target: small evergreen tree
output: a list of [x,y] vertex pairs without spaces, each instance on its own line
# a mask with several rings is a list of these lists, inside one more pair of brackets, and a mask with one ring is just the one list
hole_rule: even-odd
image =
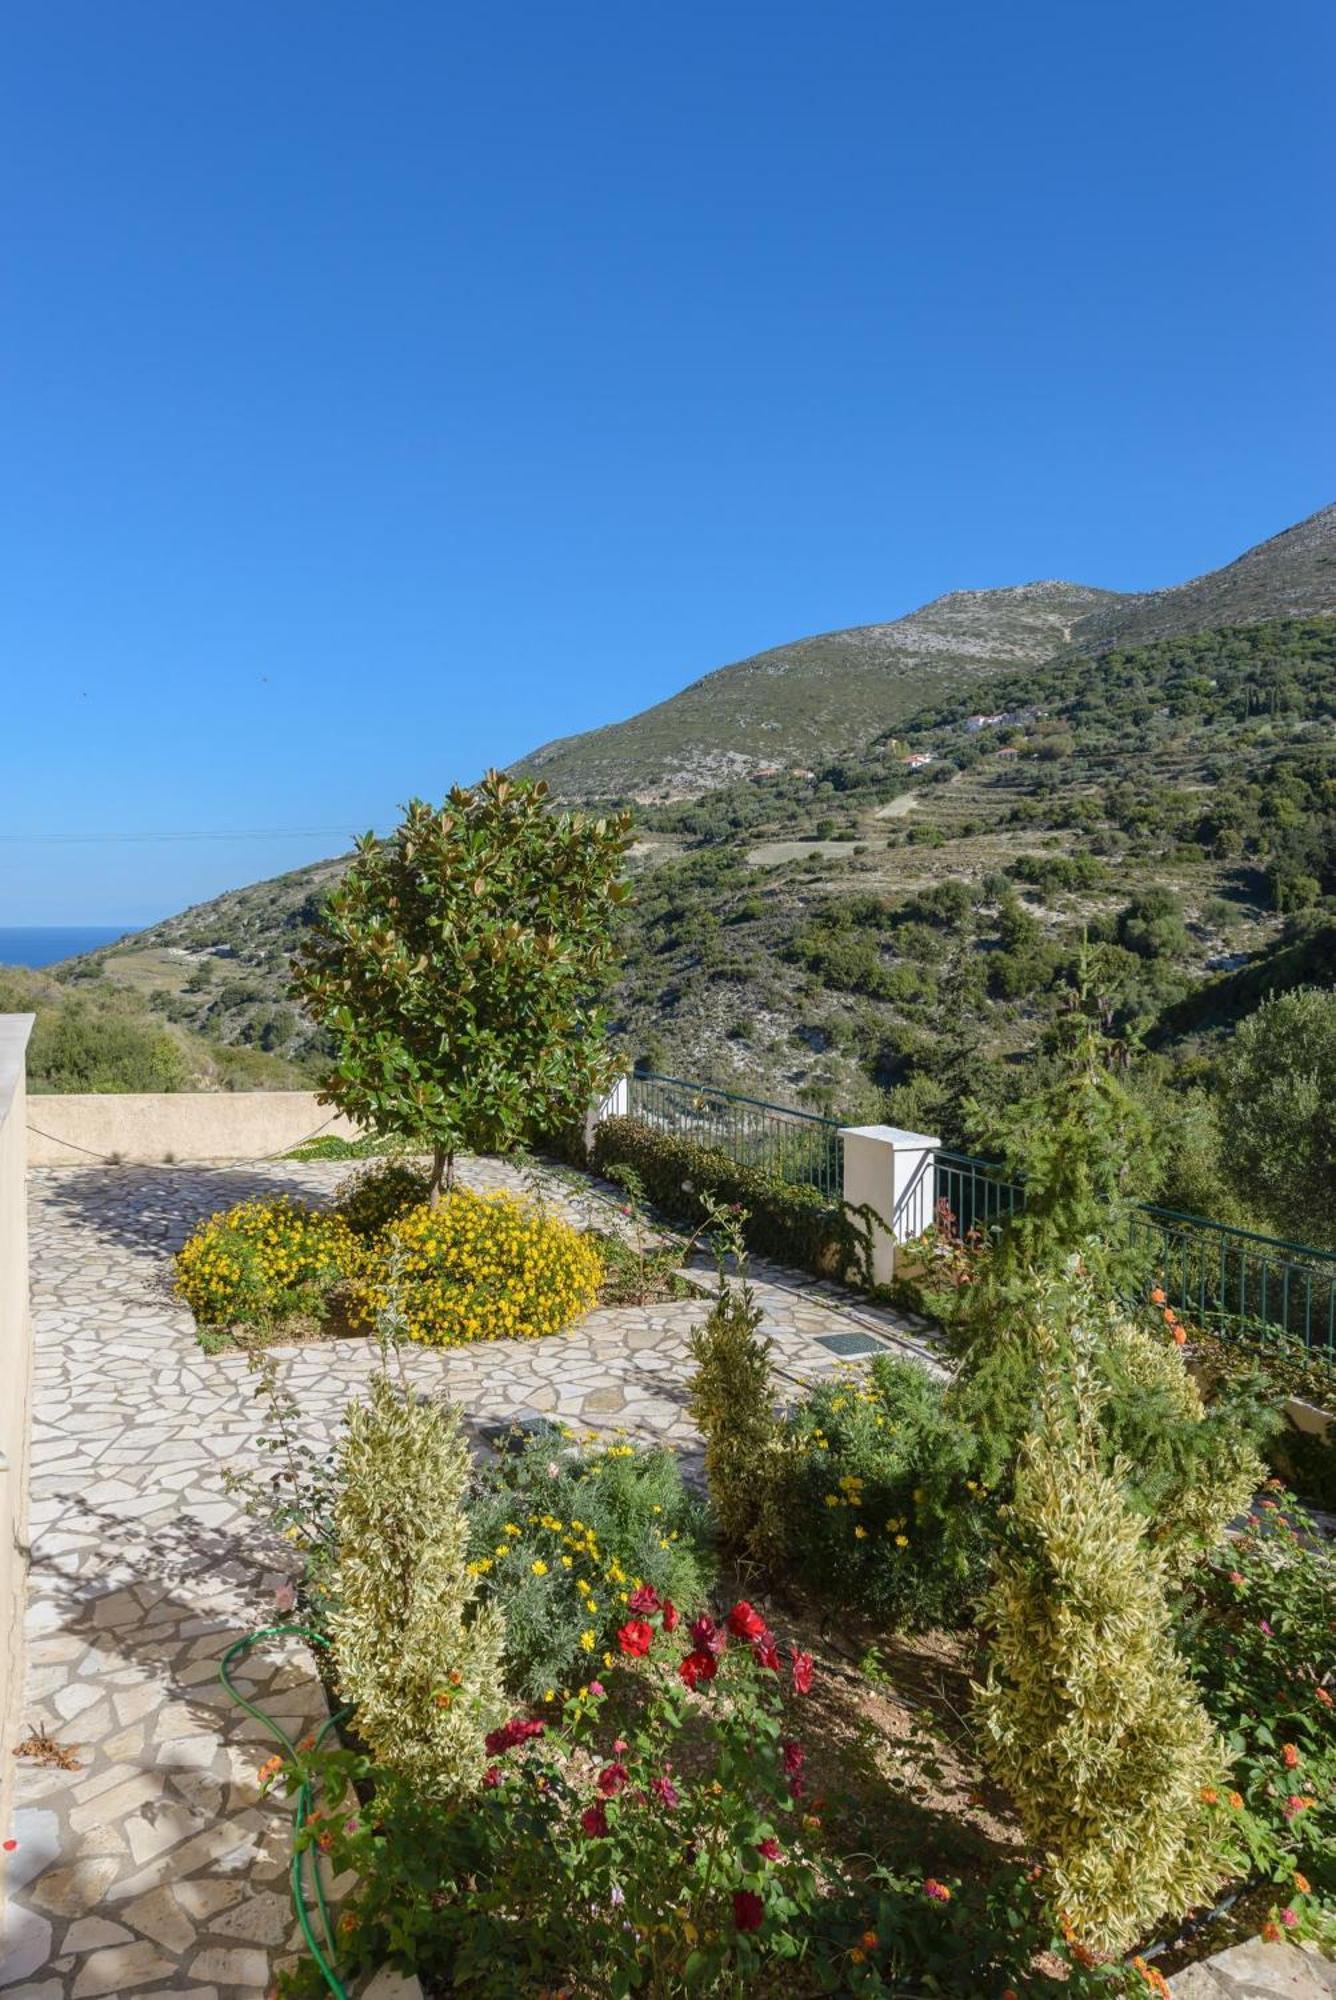
[[630,814],[599,818],[548,810],[544,783],[520,782],[490,771],[476,788],[455,788],[440,810],[415,799],[388,842],[365,835],[347,872],[313,915],[292,962],[292,991],[337,1047],[320,1096],[378,1134],[398,1136],[434,1151],[433,1194],[450,1182],[456,1149],[508,1152],[528,1135],[578,1121],[615,1071],[597,1002],[614,956],[614,915],[629,891],[621,878]]
[[1015,1800],[1027,1838],[1044,1856],[1046,1885],[1056,1915],[1089,1947],[1124,1950],[1164,1913],[1188,1909],[1208,1896],[1223,1873],[1221,1815],[1214,1805],[1229,1782],[1225,1750],[1192,1689],[1188,1672],[1172,1641],[1161,1558],[1146,1545],[1146,1521],[1130,1511],[1118,1469],[1103,1471],[1078,1365],[1073,1408],[1072,1377],[1052,1371],[1044,1386],[1037,1423],[1022,1445],[1010,1529],[984,1610],[993,1635],[988,1680],[975,1694],[989,1764]]
[[501,1715],[503,1626],[497,1611],[475,1605],[476,1584],[468,1571],[468,1528],[462,1505],[470,1464],[455,1411],[445,1403],[403,1395],[382,1372],[372,1379],[369,1400],[352,1408],[340,1452],[330,1633],[341,1692],[355,1706],[357,1731],[378,1761],[428,1797],[449,1799],[476,1784],[485,1762],[483,1737]]
[[1024,1208],[1008,1226],[989,1269],[1002,1282],[1017,1272],[1061,1268],[1076,1254],[1090,1271],[1118,1283],[1135,1263],[1129,1249],[1129,1222],[1140,1189],[1147,1179],[1157,1143],[1149,1117],[1122,1077],[1129,1051],[1110,1033],[1110,1011],[1096,991],[1097,955],[1083,952],[1068,1007],[1054,1031],[1056,1068],[1042,1087],[993,1118],[983,1141],[1025,1186]]

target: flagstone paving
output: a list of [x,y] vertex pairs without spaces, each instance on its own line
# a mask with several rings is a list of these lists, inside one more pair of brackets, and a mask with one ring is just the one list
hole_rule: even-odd
[[[224,1469],[253,1466],[259,1409],[243,1355],[201,1353],[188,1312],[170,1294],[170,1256],[199,1219],[252,1193],[330,1194],[349,1171],[345,1164],[281,1164],[262,1167],[49,1168],[31,1174],[31,1251],[36,1368],[27,1680],[22,1732],[44,1730],[78,1766],[20,1763],[1,1989],[5,2000],[97,2000],[97,1996],[182,1994],[202,2000],[256,2000],[297,1940],[286,1892],[287,1807],[260,1794],[254,1773],[270,1747],[261,1726],[228,1701],[216,1678],[224,1651],[255,1625],[272,1621],[284,1547],[256,1528],[224,1484]],[[685,1411],[689,1334],[707,1310],[703,1296],[646,1307],[599,1308],[566,1337],[406,1355],[411,1382],[454,1397],[472,1429],[526,1414],[677,1443],[691,1462],[698,1445]],[[847,1364],[822,1343],[907,1352],[936,1367],[926,1328],[801,1275],[758,1264],[752,1274],[780,1380],[796,1388]],[[333,1440],[342,1410],[377,1365],[368,1342],[347,1340],[280,1349],[280,1374],[299,1396],[312,1441]],[[276,1641],[253,1654],[237,1679],[296,1738],[328,1713],[309,1655],[296,1641]],[[468,1161],[462,1176],[476,1186],[516,1186],[521,1176],[496,1161]],[[546,1195],[583,1215],[585,1202],[548,1179]]]

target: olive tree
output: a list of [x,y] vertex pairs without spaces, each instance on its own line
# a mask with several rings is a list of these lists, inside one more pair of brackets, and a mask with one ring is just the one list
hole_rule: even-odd
[[631,815],[600,817],[549,810],[546,785],[489,772],[475,788],[454,788],[441,808],[414,799],[392,837],[359,839],[354,860],[311,921],[292,963],[292,989],[337,1049],[320,1097],[380,1135],[397,1136],[433,1152],[433,1197],[450,1184],[457,1149],[507,1152],[531,1133],[575,1121],[616,1069],[598,1003],[614,958],[615,909],[630,893],[621,877]]
[[1220,1116],[1225,1163],[1246,1206],[1262,1214],[1281,1235],[1336,1248],[1336,991],[1316,988],[1298,988],[1267,1000],[1238,1026],[1224,1063]]

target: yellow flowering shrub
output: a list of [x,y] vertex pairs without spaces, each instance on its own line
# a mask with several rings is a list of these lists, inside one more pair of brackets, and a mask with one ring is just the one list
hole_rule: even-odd
[[602,1259],[591,1237],[509,1193],[481,1194],[457,1186],[436,1205],[422,1205],[393,1221],[379,1240],[374,1259],[352,1284],[353,1309],[370,1324],[380,1312],[394,1310],[408,1338],[428,1345],[451,1346],[489,1338],[537,1337],[562,1331],[594,1304],[603,1275]]
[[270,1200],[249,1200],[214,1215],[198,1226],[175,1257],[175,1288],[202,1328],[269,1325],[296,1317],[324,1315],[331,1292],[348,1279],[358,1258],[357,1241],[340,1217],[285,1196]]

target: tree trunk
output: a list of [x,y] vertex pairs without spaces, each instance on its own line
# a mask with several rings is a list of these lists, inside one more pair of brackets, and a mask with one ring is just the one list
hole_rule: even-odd
[[435,1207],[453,1186],[454,1150],[438,1143],[433,1149],[433,1163],[429,1196],[431,1205]]

